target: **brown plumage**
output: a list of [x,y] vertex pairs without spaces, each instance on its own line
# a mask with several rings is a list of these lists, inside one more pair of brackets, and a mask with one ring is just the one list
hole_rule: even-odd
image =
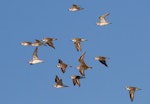
[[104,26],[112,23],[106,21],[106,17],[111,13],[107,13],[102,15],[99,17],[99,20],[101,21],[97,22],[97,25],[102,26]]
[[78,69],[79,69],[80,74],[83,76],[85,76],[85,72],[84,71],[90,68],[92,68],[92,67],[87,65],[84,60],[84,56],[86,52],[84,52],[79,58],[78,60],[80,64],[77,68]]
[[62,73],[65,73],[66,69],[68,66],[70,67],[72,66],[70,66],[66,64],[60,59],[58,59],[58,63],[57,67],[61,69]]
[[60,80],[59,78],[56,74],[55,81],[56,84],[53,86],[56,88],[60,88],[67,87],[69,86],[64,85],[61,78]]
[[55,47],[53,43],[54,40],[57,40],[57,38],[44,38],[43,40],[46,44],[54,49],[55,49]]
[[41,46],[45,44],[41,41],[36,39],[35,42],[34,42],[30,45],[34,46],[38,47],[36,46]]
[[83,9],[83,8],[75,4],[74,3],[70,9],[69,7],[69,11],[78,11]]
[[77,51],[81,51],[82,49],[80,43],[80,42],[87,41],[86,39],[80,38],[73,38],[72,41],[73,41],[75,46],[77,50]]
[[32,59],[29,61],[30,65],[37,64],[42,62],[44,61],[39,59],[37,53],[38,51],[38,47],[36,47],[32,55]]
[[126,87],[126,88],[129,92],[130,99],[132,102],[134,98],[134,94],[136,90],[142,90],[140,88],[129,86]]
[[95,60],[97,60],[101,63],[107,67],[108,67],[108,66],[106,62],[106,57],[101,56],[97,56],[96,55]]
[[32,44],[33,43],[25,41],[20,43],[22,44],[20,45],[27,46],[28,46]]
[[81,78],[85,78],[86,77],[76,75],[72,75],[71,78],[74,85],[74,86],[77,85],[80,87],[80,80]]

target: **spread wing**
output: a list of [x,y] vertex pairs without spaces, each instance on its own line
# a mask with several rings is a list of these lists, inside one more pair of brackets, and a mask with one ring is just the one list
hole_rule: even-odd
[[56,84],[59,80],[59,78],[56,74],[55,80]]
[[102,22],[106,22],[106,17],[111,13],[107,13],[99,17],[100,21]]
[[41,41],[36,39],[36,42],[41,43]]
[[61,63],[59,64],[63,63],[61,59],[58,59],[58,63]]
[[38,47],[36,47],[32,55],[33,60],[34,59],[38,59],[37,51],[38,53]]
[[63,62],[60,58],[58,61],[58,62],[60,66],[62,72],[65,73],[65,71],[68,65],[64,63]]
[[46,42],[48,45],[54,49],[55,49],[55,48],[52,41],[50,40],[47,42]]
[[76,85],[76,79],[72,79],[73,85]]
[[135,90],[130,90],[129,93],[131,101],[133,101],[134,97],[134,94]]
[[101,63],[107,67],[109,66],[106,64],[106,60],[99,60]]
[[57,84],[59,85],[63,85],[62,80],[61,78],[58,82],[57,80]]
[[78,5],[75,4],[71,5],[75,8],[79,8]]
[[85,52],[79,57],[78,61],[81,63],[85,63],[84,60],[84,56],[86,52]]
[[67,65],[66,64],[62,64],[62,65],[61,69],[64,74],[67,67]]
[[85,76],[84,68],[83,70],[82,67],[79,71],[82,76]]
[[62,80],[63,79],[59,79],[59,78],[56,74],[55,81],[58,85],[63,85]]
[[79,79],[76,79],[76,83],[80,88],[80,83]]
[[75,48],[76,46],[77,51],[81,51],[82,50],[81,47],[80,42],[74,42]]

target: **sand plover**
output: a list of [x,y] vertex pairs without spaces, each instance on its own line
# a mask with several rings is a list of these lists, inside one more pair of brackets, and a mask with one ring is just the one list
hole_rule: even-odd
[[27,46],[28,46],[32,44],[33,43],[25,41],[20,43],[22,44],[20,45]]
[[85,75],[84,71],[90,68],[92,68],[92,67],[87,65],[84,60],[84,56],[86,52],[84,52],[79,58],[78,60],[80,64],[81,65],[77,66],[77,70],[78,68],[80,73],[82,76],[86,76]]
[[107,67],[108,67],[108,66],[106,62],[106,57],[101,56],[97,56],[96,55],[95,60],[97,60],[101,63]]
[[96,23],[96,24],[100,26],[104,26],[112,23],[106,21],[106,17],[111,13],[107,13],[99,17],[99,19],[100,21]]
[[38,40],[34,40],[36,41],[31,44],[33,46],[37,46],[35,47],[45,45],[42,41]]
[[43,41],[48,45],[54,49],[55,49],[54,44],[53,46],[53,41],[58,39],[56,38],[44,38]]
[[85,78],[86,77],[76,75],[72,75],[71,78],[74,86],[77,85],[80,87],[80,79]]
[[58,59],[58,63],[57,67],[61,69],[62,73],[65,73],[66,69],[68,66],[71,67],[73,67],[66,64],[60,59]]
[[78,11],[83,9],[85,9],[81,7],[75,4],[74,3],[70,9],[69,7],[69,11],[73,11],[71,12]]
[[142,90],[140,88],[129,86],[126,87],[126,88],[129,92],[130,99],[132,102],[134,98],[134,94],[136,90]]
[[29,62],[30,65],[37,64],[42,62],[44,61],[39,59],[37,54],[38,50],[38,47],[36,47],[32,55],[32,58]]
[[73,41],[75,46],[77,50],[77,51],[81,51],[82,49],[80,43],[80,42],[87,41],[86,39],[80,38],[73,38],[72,41]]
[[69,87],[69,86],[64,85],[61,78],[60,80],[59,78],[56,74],[55,81],[56,84],[53,86],[56,88],[58,88]]

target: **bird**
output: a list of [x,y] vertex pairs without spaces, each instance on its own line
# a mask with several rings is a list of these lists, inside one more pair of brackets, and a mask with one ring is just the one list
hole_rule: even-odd
[[105,14],[104,14],[101,16],[99,18],[100,21],[96,23],[98,26],[104,26],[112,23],[106,21],[106,17],[111,13],[107,13]]
[[73,41],[77,51],[82,51],[82,49],[80,43],[80,42],[87,41],[86,39],[80,38],[73,38],[72,41]]
[[25,42],[21,42],[21,45],[25,46],[29,46],[33,43],[31,42],[23,41]]
[[35,42],[34,42],[30,45],[35,46],[37,46],[35,47],[45,45],[41,40],[37,40],[36,38]]
[[79,58],[78,60],[80,64],[81,65],[77,66],[77,70],[78,68],[80,73],[82,76],[85,76],[85,72],[84,71],[90,68],[92,68],[92,66],[88,66],[85,62],[84,60],[84,56],[86,52],[84,52]]
[[54,44],[53,46],[53,41],[58,39],[56,38],[43,38],[43,40],[46,44],[54,49],[55,49]]
[[107,67],[108,67],[108,66],[106,62],[106,57],[101,56],[97,56],[96,55],[95,60],[97,60],[101,63]]
[[62,79],[58,79],[60,78],[56,75],[55,79],[55,83],[54,87],[56,88],[60,88],[69,87],[69,86],[63,84]]
[[135,87],[131,86],[127,86],[126,89],[127,90],[129,91],[130,100],[133,102],[134,96],[135,91],[140,90],[142,89]]
[[73,11],[71,12],[77,11],[85,9],[75,4],[74,3],[70,9],[69,7],[69,11]]
[[61,69],[62,73],[65,73],[66,69],[68,66],[71,67],[73,66],[69,66],[69,65],[64,63],[61,59],[58,59],[58,62],[57,67]]
[[80,86],[80,79],[85,78],[85,77],[77,75],[72,75],[71,78],[74,86],[77,85],[78,85],[79,88]]
[[41,63],[44,61],[39,59],[37,54],[38,50],[38,47],[36,47],[32,55],[32,58],[29,62],[30,65]]

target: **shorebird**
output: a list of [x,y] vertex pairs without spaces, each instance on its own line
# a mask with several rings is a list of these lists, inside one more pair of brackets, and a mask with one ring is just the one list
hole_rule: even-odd
[[99,17],[99,19],[100,21],[96,23],[96,24],[100,26],[104,26],[112,23],[106,21],[106,17],[111,13],[107,13]]
[[108,67],[108,66],[106,62],[106,57],[101,56],[97,56],[96,55],[95,60],[97,60],[101,63],[107,67]]
[[86,77],[76,75],[72,75],[71,78],[74,85],[74,86],[77,85],[80,87],[80,79],[84,78]]
[[28,46],[32,44],[33,43],[25,41],[20,43],[22,44],[20,45],[27,46]]
[[43,41],[48,45],[54,49],[55,49],[54,44],[53,46],[53,41],[58,39],[56,38],[44,38]]
[[85,9],[75,4],[74,3],[70,9],[69,7],[69,11],[70,11],[74,12],[72,11],[78,11],[83,9]]
[[60,80],[59,78],[56,74],[55,81],[56,84],[53,86],[56,88],[58,88],[69,87],[69,86],[64,85],[61,78]]
[[80,38],[73,38],[72,41],[73,41],[75,46],[77,50],[77,51],[81,51],[82,49],[80,43],[80,42],[87,41],[86,39]]
[[65,73],[66,69],[68,66],[70,67],[72,66],[70,66],[66,64],[60,59],[58,59],[58,63],[57,67],[61,69],[62,73]]
[[38,46],[46,45],[41,41],[36,39],[35,42],[34,42],[30,45],[35,46],[37,47]]
[[38,50],[38,47],[36,47],[32,55],[32,58],[29,62],[30,65],[37,64],[42,62],[44,61],[39,59],[37,54]]
[[129,86],[126,87],[126,88],[129,92],[130,100],[133,101],[134,97],[134,95],[135,91],[140,90],[142,90],[140,88]]
[[86,52],[84,52],[79,58],[78,60],[80,64],[81,65],[77,66],[77,70],[78,68],[80,73],[82,76],[86,76],[85,75],[84,71],[90,68],[92,68],[92,67],[87,65],[84,60],[84,56]]

